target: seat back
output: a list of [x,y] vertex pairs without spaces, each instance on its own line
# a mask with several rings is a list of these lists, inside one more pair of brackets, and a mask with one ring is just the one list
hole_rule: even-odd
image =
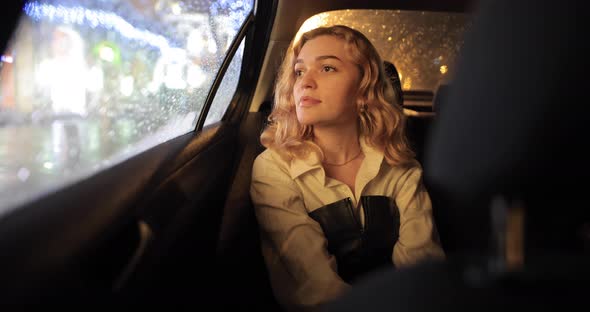
[[249,191],[250,187],[252,166],[255,159],[264,149],[259,139],[270,111],[270,101],[266,101],[261,106],[259,112],[250,112],[240,128],[240,142],[241,158],[237,166],[235,176],[226,200],[216,254],[219,273],[217,289],[229,300],[219,303],[220,311],[238,306],[254,308],[258,310],[265,310],[278,311],[278,304],[273,296],[267,271],[261,251],[259,229]]
[[437,89],[433,102],[433,111],[437,113],[438,114],[441,110],[444,105],[446,100],[447,100],[449,89],[449,84],[440,84]]
[[[491,218],[493,203],[496,198],[505,198],[509,206],[521,206],[524,210],[524,244],[529,260],[538,254],[581,252],[589,238],[587,232],[590,225],[585,182],[589,179],[588,151],[579,147],[579,142],[587,141],[583,126],[589,123],[589,108],[586,100],[579,91],[586,89],[585,66],[587,48],[580,45],[581,29],[576,23],[584,21],[577,10],[578,4],[568,1],[555,7],[531,1],[498,1],[485,1],[481,7],[483,14],[477,18],[473,28],[478,30],[467,35],[461,59],[444,107],[434,126],[425,163],[425,171],[432,186],[440,190],[451,201],[454,217],[452,227],[467,237],[482,232],[473,229],[487,224],[491,232],[483,234],[498,238]],[[497,252],[494,239],[486,246],[491,253]],[[475,219],[461,217],[477,214]],[[503,23],[497,24],[498,17],[502,17]]]

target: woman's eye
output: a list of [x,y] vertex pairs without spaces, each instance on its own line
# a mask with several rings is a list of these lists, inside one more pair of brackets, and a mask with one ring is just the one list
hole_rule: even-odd
[[295,76],[299,77],[302,76],[303,72],[302,70],[295,70]]
[[325,65],[324,67],[323,65],[323,70],[324,72],[328,72],[335,71],[335,68],[331,66]]

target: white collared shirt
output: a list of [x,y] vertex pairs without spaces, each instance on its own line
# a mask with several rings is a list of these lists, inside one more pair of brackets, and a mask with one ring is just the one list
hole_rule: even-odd
[[[365,157],[358,171],[355,182],[355,195],[345,183],[326,176],[325,172],[317,155],[311,152],[306,159],[294,158],[287,162],[275,151],[268,149],[261,153],[254,162],[250,193],[261,230],[262,250],[269,273],[273,290],[277,299],[284,307],[294,309],[316,306],[334,299],[350,287],[338,276],[336,259],[327,251],[327,241],[319,224],[309,217],[308,213],[339,200],[350,198],[354,206],[362,209],[357,203],[361,196],[379,195],[393,198],[399,210],[400,218],[399,238],[393,249],[392,260],[396,267],[403,267],[428,258],[444,258],[444,254],[437,242],[437,235],[433,220],[430,198],[421,181],[422,170],[418,166],[410,168],[392,167],[384,159],[384,154],[360,139],[361,147]],[[364,214],[357,212],[360,217]]]

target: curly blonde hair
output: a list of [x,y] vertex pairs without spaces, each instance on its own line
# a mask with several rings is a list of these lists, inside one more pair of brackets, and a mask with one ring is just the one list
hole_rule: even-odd
[[383,152],[386,160],[391,165],[403,166],[415,164],[415,154],[410,148],[405,133],[405,115],[394,91],[386,76],[381,58],[373,45],[362,33],[346,26],[336,25],[336,26],[316,28],[303,34],[298,42],[293,42],[288,50],[280,69],[275,88],[273,109],[268,119],[269,123],[261,135],[261,142],[263,146],[276,150],[281,156],[287,159],[294,157],[303,157],[310,152],[318,152],[323,159],[323,152],[313,141],[313,126],[301,125],[297,118],[293,90],[296,78],[293,68],[297,57],[305,43],[317,37],[326,35],[333,36],[345,41],[345,47],[350,58],[359,68],[361,78],[357,94],[358,128],[361,136],[368,138],[368,144]]

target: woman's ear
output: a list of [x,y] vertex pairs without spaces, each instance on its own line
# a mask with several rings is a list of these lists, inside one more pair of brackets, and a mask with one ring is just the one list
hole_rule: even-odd
[[367,108],[367,103],[366,99],[362,96],[357,94],[356,99],[356,103],[357,111],[360,113],[365,112]]

